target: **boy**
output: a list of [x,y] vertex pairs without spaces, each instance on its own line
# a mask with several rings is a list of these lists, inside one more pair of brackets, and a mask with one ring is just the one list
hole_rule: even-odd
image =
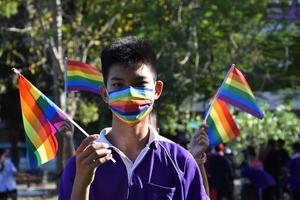
[[[156,79],[156,57],[150,45],[144,41],[134,38],[122,38],[109,45],[101,54],[103,76],[106,89],[101,90],[102,97],[113,113],[112,122],[112,127],[103,129],[99,135],[93,135],[85,139],[77,149],[76,156],[71,158],[66,166],[61,179],[59,195],[59,199],[103,199],[107,200],[136,199],[208,199],[204,189],[200,172],[195,161],[190,153],[178,145],[159,135],[149,122],[149,116],[155,100],[162,94],[163,82]],[[116,161],[115,163],[111,160],[112,156]]]

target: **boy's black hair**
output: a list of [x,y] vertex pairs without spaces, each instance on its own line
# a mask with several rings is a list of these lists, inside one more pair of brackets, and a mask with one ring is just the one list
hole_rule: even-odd
[[156,56],[151,46],[146,41],[139,39],[135,37],[126,37],[124,38],[120,38],[118,39],[103,50],[101,55],[102,69],[103,77],[105,85],[107,84],[107,79],[110,68],[114,65],[118,65],[125,68],[132,67],[136,67],[142,64],[146,64],[150,67],[156,81],[157,74],[156,69]]

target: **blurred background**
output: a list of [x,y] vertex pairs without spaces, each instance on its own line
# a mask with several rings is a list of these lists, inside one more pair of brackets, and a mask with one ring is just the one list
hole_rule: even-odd
[[[49,1],[27,0],[0,0],[0,149],[10,149],[8,156],[16,167],[17,194],[19,198],[57,198],[56,185],[69,154],[64,155],[63,147],[69,148],[76,147],[84,137],[77,129],[72,138],[67,139],[57,134],[60,148],[56,159],[36,169],[29,169],[16,75],[10,70],[14,67],[20,70],[24,76],[60,107],[67,109],[68,114],[90,134],[98,133],[103,127],[110,126],[111,116],[110,112],[99,96],[91,93],[68,92],[67,106],[64,105],[64,68],[63,61],[65,57],[91,64],[101,70],[100,54],[103,48],[118,37],[135,36],[146,39],[154,48],[157,53],[159,79],[164,81],[165,87],[162,96],[155,105],[160,133],[185,146],[201,122],[208,102],[221,84],[231,64],[235,64],[242,71],[265,113],[265,118],[260,121],[244,113],[235,110],[233,114],[241,132],[239,137],[225,146],[234,159],[237,166],[245,159],[245,153],[250,145],[257,151],[271,140],[283,140],[285,149],[290,157],[293,153],[292,144],[300,139],[300,0],[244,0],[240,1],[180,0],[61,0]],[[234,195],[237,200],[242,198],[240,175],[236,167],[234,171]],[[288,189],[281,198],[289,199]]]

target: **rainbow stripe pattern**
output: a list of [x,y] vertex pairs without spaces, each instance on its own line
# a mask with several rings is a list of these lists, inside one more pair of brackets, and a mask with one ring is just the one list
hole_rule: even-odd
[[219,93],[218,98],[250,114],[260,119],[264,118],[264,114],[256,103],[256,100],[246,80],[243,75],[237,68],[233,67],[232,67],[226,79],[220,89]]
[[151,112],[153,104],[153,89],[144,87],[136,88],[129,86],[119,90],[111,91],[109,94],[109,103],[108,101],[109,106],[112,111],[118,118],[120,120],[128,125],[132,126],[136,124],[147,116]]
[[55,134],[65,120],[66,118],[64,114],[59,111],[57,106],[49,99],[44,95],[24,77],[19,73],[19,90],[23,123],[25,131],[25,136],[29,154],[29,162],[31,167],[34,168],[51,160],[55,157],[57,152],[58,146]]
[[209,141],[211,146],[215,146],[221,143],[224,143],[229,141],[237,137],[240,133],[239,129],[236,124],[225,102],[220,99],[216,99],[211,109],[207,119],[208,129],[208,135]]
[[100,72],[94,67],[88,64],[77,61],[71,60],[67,60],[67,80],[66,82],[67,86],[67,91],[88,91],[100,95],[100,91],[99,88],[104,85],[103,84],[103,77],[101,72]]

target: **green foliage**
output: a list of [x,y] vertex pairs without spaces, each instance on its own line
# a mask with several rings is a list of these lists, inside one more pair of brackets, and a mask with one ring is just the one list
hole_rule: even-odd
[[291,144],[295,142],[300,140],[300,119],[296,115],[296,114],[289,110],[287,106],[282,106],[276,110],[272,111],[268,110],[267,106],[264,106],[265,117],[261,121],[255,118],[246,113],[242,112],[234,115],[236,122],[240,129],[240,135],[237,139],[233,141],[237,150],[237,152],[241,152],[241,150],[250,145],[254,146],[259,148],[261,144],[266,144],[269,139],[282,139],[287,143],[286,148],[291,152]]
[[[190,114],[191,104],[198,101],[206,101],[211,98],[221,83],[231,63],[235,63],[246,75],[253,90],[276,90],[286,88],[296,89],[300,84],[298,67],[300,62],[299,51],[299,24],[292,21],[275,20],[272,16],[271,1],[263,0],[239,1],[215,1],[203,0],[191,1],[169,0],[147,1],[127,0],[123,1],[109,0],[84,1],[80,0],[67,0],[62,2],[62,39],[61,43],[63,55],[73,59],[81,60],[101,68],[100,54],[102,49],[112,41],[119,37],[132,35],[144,38],[152,44],[157,53],[159,78],[164,81],[164,91],[161,98],[156,103],[160,127],[162,132],[171,133],[188,126],[188,121],[196,119],[196,114]],[[13,82],[6,79],[12,79],[8,72],[12,66],[21,68],[25,74],[48,96],[54,96],[56,100],[63,89],[63,70],[58,68],[52,46],[59,47],[58,36],[59,29],[56,19],[58,8],[55,1],[15,1],[1,0],[0,5],[0,45],[1,69],[6,73],[0,73],[0,95],[9,93],[6,85]],[[83,95],[80,100],[84,103],[79,109],[75,109],[77,118],[81,123],[95,127],[109,125],[111,116],[104,103],[96,104],[97,100]],[[15,101],[15,106],[19,99],[7,99],[6,101]],[[179,111],[182,107],[187,108],[185,112]],[[105,110],[99,116],[99,110]]]
[[79,108],[77,119],[78,120],[83,121],[81,122],[85,125],[89,125],[87,124],[97,121],[99,118],[98,108],[96,104],[95,103],[85,102],[81,102]]
[[16,1],[8,0],[1,0],[0,3],[0,15],[4,16],[4,17],[8,18],[13,15],[17,13],[17,11],[18,3]]

